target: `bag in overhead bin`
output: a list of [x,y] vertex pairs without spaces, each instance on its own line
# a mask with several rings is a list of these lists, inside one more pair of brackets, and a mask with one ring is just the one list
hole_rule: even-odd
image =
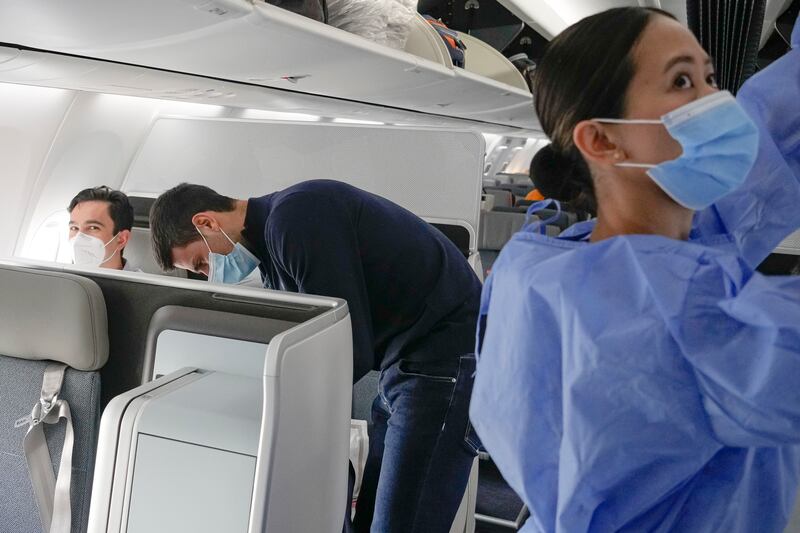
[[327,11],[326,0],[266,0],[268,3],[321,22],[327,23]]
[[507,58],[512,62],[512,63],[520,72],[523,76],[528,86],[529,90],[532,90],[533,80],[533,74],[536,68],[536,63],[529,58],[527,54],[523,52],[524,53],[518,53]]
[[411,25],[417,15],[416,8],[417,0],[327,0],[328,15],[328,24],[332,26],[367,39],[372,42],[403,51],[411,29]]
[[466,47],[459,37],[457,32],[448,28],[442,21],[436,19],[426,14],[425,18],[437,32],[443,40],[447,48],[454,66],[464,68],[465,66],[465,56],[464,51]]

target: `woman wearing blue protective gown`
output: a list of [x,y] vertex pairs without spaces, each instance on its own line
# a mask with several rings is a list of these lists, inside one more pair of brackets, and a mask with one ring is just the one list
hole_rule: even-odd
[[[747,82],[737,100],[716,88],[711,62],[689,31],[664,12],[623,7],[582,20],[552,41],[535,74],[534,99],[541,124],[553,143],[533,162],[537,178],[562,183],[563,190],[578,191],[572,201],[597,212],[597,220],[575,226],[557,238],[546,237],[534,223],[515,235],[503,250],[484,289],[478,339],[480,355],[471,408],[472,421],[501,472],[531,510],[523,531],[578,532],[588,531],[781,532],[792,510],[800,475],[800,278],[762,276],[753,270],[785,236],[800,226],[800,50],[796,49]],[[800,28],[795,28],[793,44],[800,43]]]

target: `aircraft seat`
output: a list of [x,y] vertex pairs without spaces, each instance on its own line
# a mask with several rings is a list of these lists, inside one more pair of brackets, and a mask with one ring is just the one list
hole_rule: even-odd
[[513,204],[513,196],[510,191],[498,188],[485,187],[485,194],[494,196],[494,205],[496,206],[511,207]]
[[[488,212],[482,212],[479,229],[478,246],[479,250],[486,250],[499,251],[503,247],[513,234],[520,230],[525,223],[525,214],[519,213],[509,213],[498,211],[490,211]],[[532,221],[538,220],[538,216],[531,216]]]
[[147,273],[186,278],[186,271],[179,269],[169,272],[163,271],[156,262],[152,252],[149,229],[134,226],[131,231],[131,235],[124,251],[124,257],[136,267]]
[[[92,280],[69,274],[29,270],[0,265],[0,429],[0,485],[3,496],[0,500],[0,530],[24,533],[37,533],[46,529],[42,525],[56,508],[51,532],[64,531],[82,532],[86,530],[100,416],[100,369],[107,361],[109,349],[105,300],[99,287]],[[53,401],[53,409],[27,438],[33,407],[43,407],[53,392],[69,406]],[[53,499],[55,479],[70,481],[66,500],[62,489]],[[27,467],[25,448],[29,450],[32,472],[40,478],[38,496]],[[69,438],[68,424],[58,420],[70,413],[74,439]],[[68,450],[72,441],[71,470],[65,470],[69,456],[62,457],[62,450]],[[44,386],[44,374],[55,381],[55,386]],[[63,364],[67,366],[58,392],[58,380]],[[37,500],[45,501],[41,514]]]
[[[349,315],[334,320],[327,308],[299,302],[267,301],[234,294],[179,287],[152,286],[147,280],[107,280],[99,282],[108,293],[147,299],[149,307],[141,305],[127,317],[126,341],[132,329],[142,341],[137,350],[143,359],[136,367],[143,384],[116,395],[107,405],[102,418],[88,531],[92,533],[191,531],[197,533],[224,531],[340,531],[346,506],[352,379],[352,336]],[[152,289],[163,301],[147,296]],[[198,343],[211,347],[200,351]]]
[[[482,211],[479,228],[478,241],[478,247],[485,276],[489,272],[500,251],[514,234],[525,225],[526,217],[525,213],[514,210],[514,208],[502,209],[495,208],[491,211]],[[545,231],[548,236],[556,236],[560,234],[562,228],[552,225],[547,225]],[[538,216],[532,215],[529,222],[540,221]]]

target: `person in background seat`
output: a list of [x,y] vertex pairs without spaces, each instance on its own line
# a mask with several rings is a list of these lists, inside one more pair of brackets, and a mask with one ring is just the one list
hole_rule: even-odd
[[138,270],[123,257],[123,251],[130,237],[134,216],[133,208],[125,194],[105,186],[83,189],[72,199],[68,207],[70,215],[69,226],[69,241],[73,251],[73,263],[80,266],[98,267],[130,271]]

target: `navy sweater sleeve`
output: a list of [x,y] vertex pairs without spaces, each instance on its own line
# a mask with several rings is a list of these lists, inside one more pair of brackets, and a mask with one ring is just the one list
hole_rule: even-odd
[[364,375],[373,367],[373,339],[369,337],[372,329],[368,295],[359,250],[356,221],[352,219],[353,213],[336,209],[330,199],[321,194],[307,192],[286,197],[272,213],[264,234],[267,247],[286,289],[304,293],[338,297],[347,301],[353,329],[354,369],[354,380]]

